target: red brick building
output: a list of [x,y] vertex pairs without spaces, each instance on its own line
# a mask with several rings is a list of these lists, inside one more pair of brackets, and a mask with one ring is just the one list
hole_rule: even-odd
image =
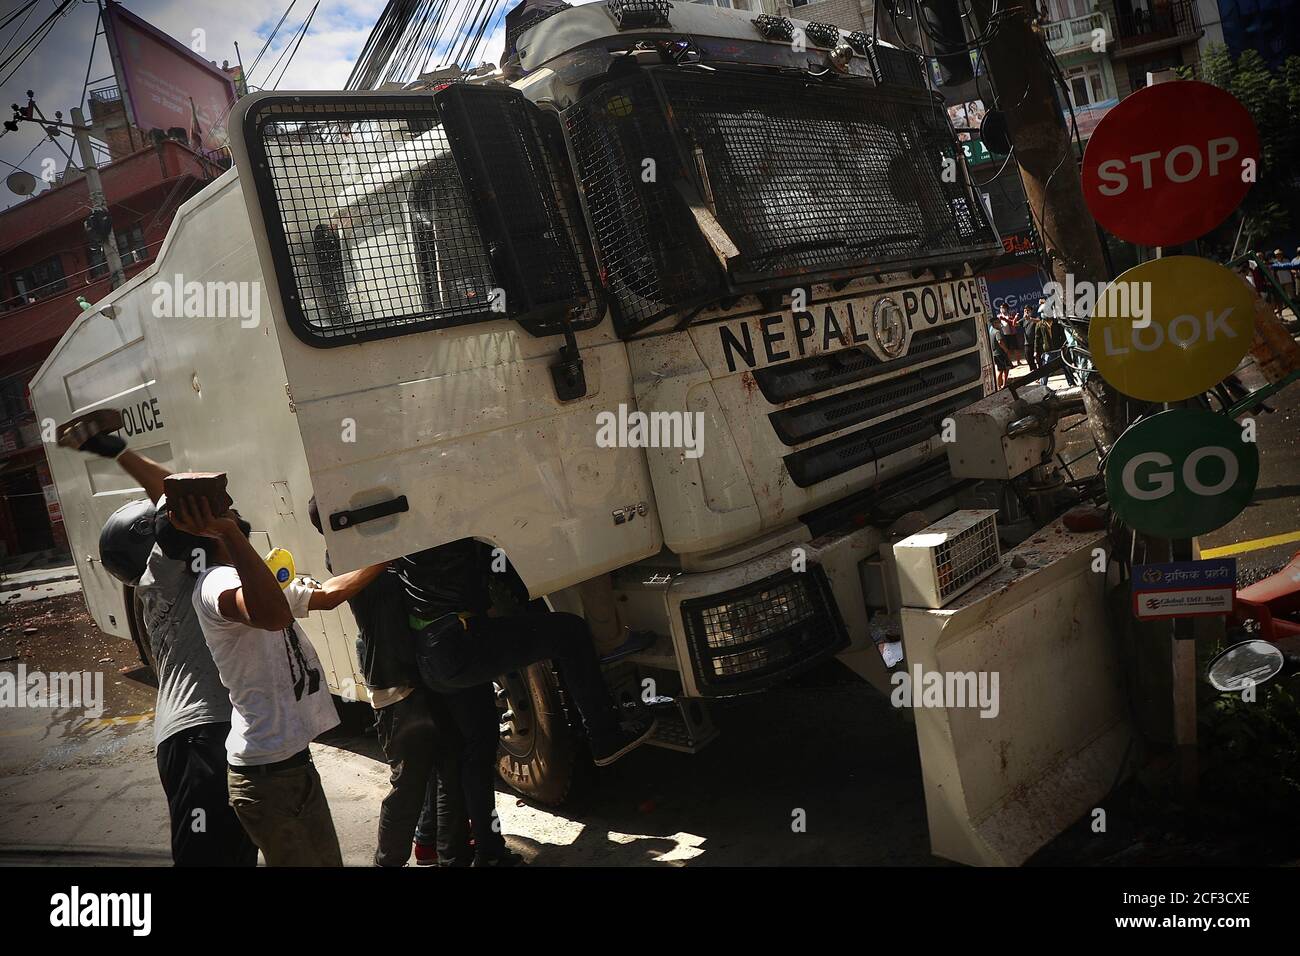
[[[79,298],[93,304],[110,291],[108,269],[100,249],[89,241],[82,225],[90,210],[87,183],[75,168],[62,183],[0,212],[0,557],[51,548],[66,549],[67,544],[42,445],[42,429],[33,412],[27,390],[29,380],[81,310]],[[179,205],[222,172],[222,168],[178,140],[155,142],[135,131],[136,148],[100,170],[126,277],[131,278],[153,261]]]

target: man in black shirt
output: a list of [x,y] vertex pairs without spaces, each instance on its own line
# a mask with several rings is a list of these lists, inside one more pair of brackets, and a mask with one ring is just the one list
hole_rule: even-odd
[[[463,743],[452,716],[441,696],[422,684],[416,662],[414,634],[409,629],[402,582],[391,566],[348,602],[360,632],[357,642],[358,662],[375,710],[377,735],[390,768],[390,791],[381,804],[375,863],[380,866],[404,866],[412,852],[413,836],[436,847],[436,861],[445,867],[470,864],[469,835],[460,769]],[[309,516],[315,528],[322,530],[314,497],[309,504]],[[417,832],[417,821],[434,820],[433,833]],[[434,862],[422,854],[423,846],[415,847],[418,862]],[[423,815],[426,800],[431,804]],[[485,690],[491,700],[490,684]]]
[[491,824],[494,801],[493,775],[499,734],[499,718],[491,695],[480,690],[498,676],[549,659],[557,665],[569,696],[582,716],[593,761],[600,766],[610,764],[645,741],[655,729],[654,721],[641,712],[622,716],[608,693],[586,622],[574,614],[530,611],[502,616],[488,616],[488,577],[491,557],[485,545],[467,538],[402,558],[393,563],[404,586],[411,628],[418,633],[417,658],[421,674],[430,687],[447,692],[446,700],[466,745],[462,767],[467,807],[474,828],[477,866],[511,861],[498,827]]

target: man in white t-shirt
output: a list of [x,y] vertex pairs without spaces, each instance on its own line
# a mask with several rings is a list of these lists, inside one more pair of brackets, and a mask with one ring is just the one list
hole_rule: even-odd
[[178,500],[170,518],[179,529],[211,539],[213,546],[193,591],[193,605],[223,683],[229,689],[232,706],[231,730],[226,742],[230,804],[269,866],[341,866],[341,854],[329,807],[307,745],[339,721],[317,654],[295,619],[306,617],[310,610],[332,609],[360,591],[385,569],[383,564],[335,577],[314,590],[295,578],[283,588],[248,540],[249,526],[232,511],[214,517],[205,498]]
[[[139,603],[158,688],[154,711],[156,762],[169,809],[172,858],[176,866],[257,866],[257,851],[230,806],[223,744],[230,730],[231,705],[191,604],[195,576],[189,569],[192,548],[205,541],[176,533],[164,515],[152,514],[146,524],[116,530],[109,528],[131,505],[114,513],[101,538],[101,566],[132,587]],[[115,461],[141,487],[158,511],[166,511],[163,481],[171,470],[129,449],[121,435],[101,430],[109,423],[87,419],[71,426],[58,437],[59,445]],[[149,549],[143,563],[128,574],[121,573],[121,562],[105,552],[105,546],[115,549],[122,530]]]

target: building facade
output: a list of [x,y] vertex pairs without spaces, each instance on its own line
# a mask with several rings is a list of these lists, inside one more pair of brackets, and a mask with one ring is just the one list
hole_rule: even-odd
[[800,2],[789,0],[764,0],[772,6],[772,13],[810,22],[830,23],[846,31],[859,31],[872,32],[874,6],[870,0],[804,0]]
[[690,0],[694,2],[729,9],[752,12],[756,14],[774,14],[776,10],[775,0]]
[[[90,209],[86,178],[75,168],[62,182],[0,212],[0,559],[16,554],[68,547],[44,452],[43,431],[33,412],[27,389],[29,380],[86,303],[94,303],[110,291],[108,267],[100,248],[87,237],[83,224]],[[124,154],[100,171],[126,278],[136,275],[154,260],[178,206],[222,172],[222,168],[181,142],[163,140]],[[137,144],[146,140],[135,131]]]

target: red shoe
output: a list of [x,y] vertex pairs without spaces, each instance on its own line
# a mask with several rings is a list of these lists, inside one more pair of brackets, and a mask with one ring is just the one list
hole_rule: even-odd
[[416,843],[414,846],[414,853],[416,865],[421,866],[435,866],[439,863],[436,847],[432,846],[426,846]]

